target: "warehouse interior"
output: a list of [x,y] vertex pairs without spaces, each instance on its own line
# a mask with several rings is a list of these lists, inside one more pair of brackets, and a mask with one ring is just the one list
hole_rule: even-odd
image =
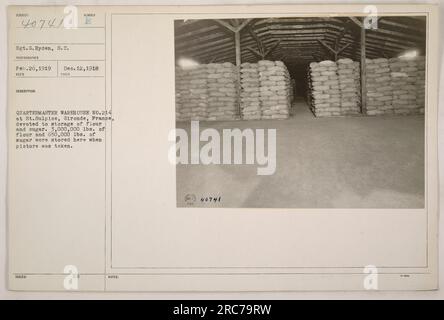
[[177,170],[177,206],[186,205],[183,197],[188,194],[207,195],[222,195],[224,201],[213,206],[231,207],[348,208],[424,208],[424,140],[426,27],[426,16],[383,16],[367,19],[360,17],[293,17],[279,18],[175,20],[176,99],[176,127],[190,131],[190,120],[201,120],[201,128],[277,128],[277,170],[273,176],[257,176],[254,168],[243,165],[178,165]]

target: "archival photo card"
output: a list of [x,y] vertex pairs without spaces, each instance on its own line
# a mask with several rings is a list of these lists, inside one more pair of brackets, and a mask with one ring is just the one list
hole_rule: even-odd
[[434,5],[313,5],[183,6],[8,6],[8,63],[7,67],[8,119],[8,233],[7,287],[14,291],[243,292],[411,290],[435,290],[438,286],[438,117],[439,33],[438,8]]

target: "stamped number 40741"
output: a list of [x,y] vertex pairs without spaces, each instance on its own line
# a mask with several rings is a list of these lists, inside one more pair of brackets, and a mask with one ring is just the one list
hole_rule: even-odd
[[208,197],[203,197],[201,198],[201,202],[206,203],[214,203],[221,202],[221,196],[217,197],[213,197],[212,196]]

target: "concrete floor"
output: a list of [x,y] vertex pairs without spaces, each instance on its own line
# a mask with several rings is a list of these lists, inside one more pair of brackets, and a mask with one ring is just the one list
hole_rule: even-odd
[[[287,120],[238,121],[220,122],[200,122],[201,130],[207,127],[215,128],[220,131],[226,128],[273,128],[277,129],[277,165],[275,174],[270,176],[260,176],[256,174],[257,165],[177,165],[177,203],[179,207],[188,206],[184,199],[187,194],[196,196],[195,207],[254,207],[279,208],[424,208],[424,116],[398,116],[315,118],[302,100],[294,104],[291,118]],[[200,203],[200,198],[205,196],[221,197],[221,203]],[[189,123],[179,122],[176,127],[189,130]]]

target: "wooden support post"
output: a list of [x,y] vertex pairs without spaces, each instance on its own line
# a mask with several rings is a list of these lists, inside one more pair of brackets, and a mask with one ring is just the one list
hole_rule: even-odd
[[233,34],[235,35],[235,50],[236,62],[236,66],[238,66],[239,67],[241,63],[241,56],[240,39],[240,31],[237,31]]
[[234,33],[235,43],[235,54],[237,78],[237,96],[238,100],[237,107],[237,112],[241,120],[242,119],[241,106],[241,101],[240,97],[241,85],[240,81],[241,81],[240,71],[241,65],[241,49],[240,36],[241,30],[249,24],[252,19],[247,19],[240,23],[240,21],[236,19],[235,21],[235,26],[223,20],[216,19],[218,20],[214,20],[221,25]]
[[366,85],[367,81],[366,76],[366,30],[364,24],[362,24],[361,27],[361,47],[360,45],[361,53],[361,66],[360,64],[361,70],[361,113],[366,115],[367,111],[367,90]]

